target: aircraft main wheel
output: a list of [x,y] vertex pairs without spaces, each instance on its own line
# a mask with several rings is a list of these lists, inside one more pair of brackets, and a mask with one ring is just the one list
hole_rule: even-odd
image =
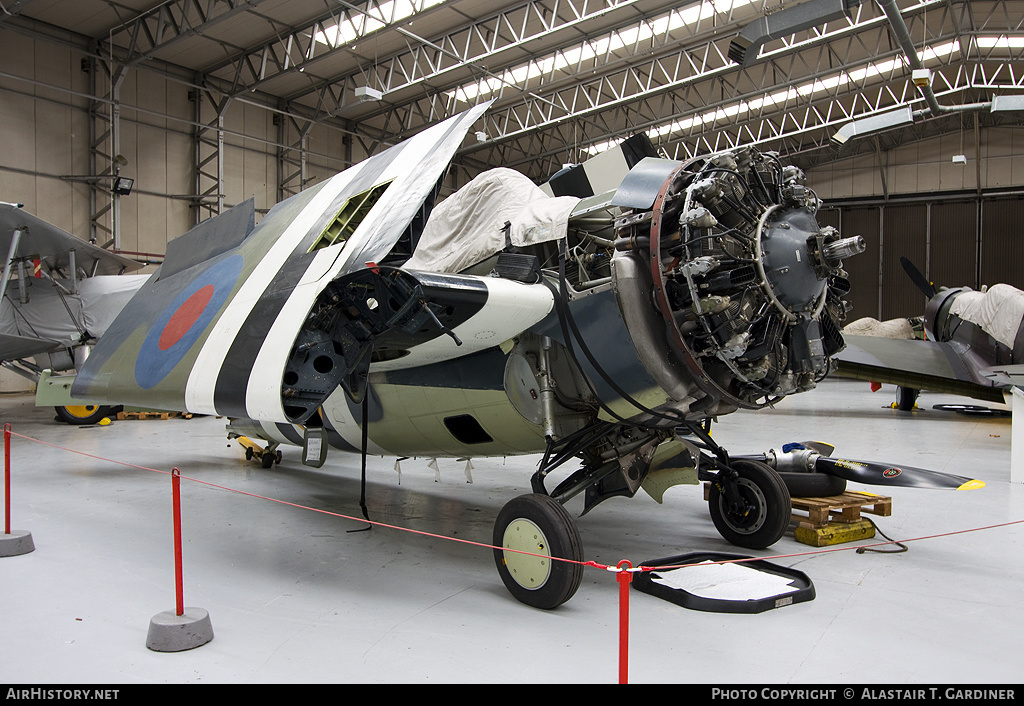
[[[581,584],[583,572],[583,561],[582,542],[575,523],[569,512],[558,502],[544,494],[526,494],[509,501],[499,512],[493,531],[493,546],[503,548],[494,550],[495,563],[505,586],[516,599],[528,605],[545,610],[553,609],[567,601],[573,596]],[[558,557],[572,561],[560,561],[551,557]]]
[[56,406],[55,410],[58,417],[63,422],[74,425],[85,425],[94,424],[110,414],[110,407],[99,405],[69,405],[67,406]]
[[733,469],[740,475],[736,481],[740,502],[734,507],[714,483],[709,492],[709,508],[712,520],[721,535],[732,544],[751,549],[761,549],[770,546],[780,539],[787,529],[791,515],[791,496],[784,482],[776,471],[762,462],[751,460],[733,461]]

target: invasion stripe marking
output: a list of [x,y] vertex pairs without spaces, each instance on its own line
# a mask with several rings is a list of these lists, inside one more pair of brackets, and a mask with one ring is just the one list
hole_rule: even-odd
[[[265,339],[260,347],[241,345],[233,348],[227,359],[238,369],[251,371],[245,389],[246,417],[282,419],[284,415],[280,397],[280,382],[285,363],[307,313],[325,284],[342,273],[364,267],[364,259],[382,257],[408,227],[446,169],[465,133],[486,106],[480,106],[455,118],[434,126],[401,145],[401,150],[394,148],[370,160],[367,174],[374,173],[374,184],[394,179],[347,243],[325,249],[324,253],[339,253],[334,263],[322,271],[311,269],[300,280],[286,300],[268,303],[268,308],[277,305],[275,315],[263,314],[260,326],[266,326]],[[240,391],[232,384],[225,384],[220,390],[233,390],[236,396]],[[381,164],[379,173],[375,161]],[[217,396],[218,406],[223,398]]]
[[[268,285],[281,269],[329,204],[361,170],[363,162],[332,178],[319,187],[313,197],[261,259],[233,298],[224,309],[199,354],[191,372],[186,387],[186,406],[192,413],[218,414],[215,402],[216,381],[228,352],[239,331]],[[268,227],[273,224],[265,222],[259,227]],[[273,210],[266,220],[273,218]],[[291,198],[301,198],[301,194]]]

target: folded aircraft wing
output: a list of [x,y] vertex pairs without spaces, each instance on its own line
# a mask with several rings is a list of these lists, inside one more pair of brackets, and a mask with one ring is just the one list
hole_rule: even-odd
[[943,342],[913,339],[899,339],[843,333],[847,348],[833,357],[833,373],[839,376],[897,385],[903,387],[961,395],[998,403],[1003,401],[1001,386],[980,372],[989,365],[968,346],[955,341]]
[[113,322],[76,378],[71,394],[80,399],[271,420],[284,420],[281,376],[316,303],[332,282],[386,257],[404,237],[411,252],[453,155],[488,104],[483,104],[435,126],[276,205],[257,226],[253,226],[244,205],[205,222],[169,245],[166,261]]

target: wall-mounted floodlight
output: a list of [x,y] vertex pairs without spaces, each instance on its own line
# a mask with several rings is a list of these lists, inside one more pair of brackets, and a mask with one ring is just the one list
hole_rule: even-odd
[[831,138],[835,142],[841,145],[854,137],[859,137],[899,127],[913,123],[913,112],[909,106],[905,106],[886,113],[857,119],[843,125]]
[[116,194],[125,196],[130,195],[134,181],[132,178],[118,176],[114,178],[112,190]]

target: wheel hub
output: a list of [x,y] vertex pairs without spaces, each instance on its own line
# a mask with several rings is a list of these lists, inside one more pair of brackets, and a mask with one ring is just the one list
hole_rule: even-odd
[[[551,568],[550,552],[547,539],[540,527],[530,520],[520,518],[511,522],[505,529],[502,545],[504,562],[512,578],[522,587],[529,590],[536,590],[544,586],[550,576]],[[520,552],[530,552],[525,554]]]
[[756,531],[764,524],[767,514],[767,502],[763,494],[757,486],[746,478],[740,478],[736,480],[738,490],[743,500],[738,508],[726,503],[723,495],[724,514],[736,532],[743,534],[750,534]]

